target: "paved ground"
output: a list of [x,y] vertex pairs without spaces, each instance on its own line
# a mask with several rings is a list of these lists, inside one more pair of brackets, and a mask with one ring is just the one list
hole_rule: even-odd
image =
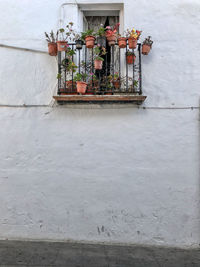
[[46,267],[92,267],[200,267],[200,249],[188,249],[166,248],[146,246],[120,245],[90,244],[76,243],[32,241],[0,241],[0,267],[15,267],[13,266],[21,267],[29,266]]

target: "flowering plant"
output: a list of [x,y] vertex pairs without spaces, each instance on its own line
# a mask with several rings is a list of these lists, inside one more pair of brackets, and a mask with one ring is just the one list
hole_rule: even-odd
[[69,22],[66,27],[66,34],[67,38],[71,41],[73,40],[74,42],[75,38],[75,33],[73,27],[74,23],[73,22]]
[[98,80],[97,76],[93,73],[91,73],[93,72],[89,73],[89,81],[93,81],[91,80],[95,81],[99,81]]
[[113,28],[109,26],[106,27],[106,37],[109,36],[116,34],[118,30],[120,23],[117,23]]
[[126,32],[126,37],[129,38],[133,38],[137,40],[138,40],[142,32],[142,31],[135,30],[134,28],[131,30],[127,29]]
[[149,36],[146,38],[145,39],[143,42],[144,45],[148,45],[148,46],[152,47],[153,41],[151,40],[151,36]]
[[[64,28],[60,28],[58,31],[60,35],[60,39],[64,41],[66,41],[68,38],[71,42],[71,40],[75,40],[74,39],[75,34],[73,28],[74,23],[73,22],[69,22],[66,27],[66,31]],[[65,36],[66,34],[66,38]]]

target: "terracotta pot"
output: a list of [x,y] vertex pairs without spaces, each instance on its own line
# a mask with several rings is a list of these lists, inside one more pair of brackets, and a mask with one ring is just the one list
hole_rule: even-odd
[[75,91],[76,91],[76,83],[77,82],[73,81],[73,89],[72,86],[72,81],[66,81],[66,88],[70,90],[74,89],[72,90]]
[[67,45],[67,41],[57,41],[57,50],[60,51],[66,51],[68,46]]
[[103,65],[103,61],[101,60],[94,60],[94,68],[97,70],[101,70]]
[[83,94],[86,92],[87,87],[87,83],[85,82],[79,81],[75,82],[77,83],[77,92]]
[[65,89],[64,88],[60,88],[59,91],[59,95],[66,95],[67,93]]
[[137,46],[137,39],[133,38],[134,37],[129,37],[128,40],[128,44],[130,49],[135,49]]
[[127,39],[124,37],[120,37],[119,39],[118,37],[118,42],[119,48],[125,48],[127,43]]
[[135,63],[136,56],[135,56],[131,54],[132,55],[128,55],[126,56],[127,64],[133,64],[133,59]]
[[106,36],[108,43],[109,46],[115,45],[117,38],[116,34],[112,34],[114,35],[108,35]]
[[142,47],[142,54],[144,55],[148,55],[149,51],[150,53],[151,47],[149,45],[143,44]]
[[116,88],[114,89],[119,89],[120,87],[120,81],[119,80],[115,80],[111,82],[114,84],[112,85]]
[[86,36],[85,40],[86,44],[86,47],[89,48],[93,48],[94,46],[95,41],[95,37],[93,36]]
[[48,43],[48,52],[50,56],[56,56],[57,54],[57,43],[53,42],[49,42],[51,43]]

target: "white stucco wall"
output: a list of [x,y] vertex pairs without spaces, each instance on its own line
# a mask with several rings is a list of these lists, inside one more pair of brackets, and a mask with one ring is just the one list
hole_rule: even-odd
[[[153,49],[148,57],[143,57],[143,92],[148,97],[143,106],[148,109],[138,109],[132,105],[108,106],[32,107],[28,108],[0,107],[0,128],[0,238],[17,238],[66,239],[153,244],[177,246],[197,246],[199,242],[200,223],[199,218],[199,90],[200,75],[199,59],[200,3],[194,0],[147,1],[143,0],[126,1],[124,3],[124,28],[133,26],[144,31],[141,40],[150,33],[154,41]],[[57,70],[56,59],[45,54],[25,52],[0,47],[0,105],[48,105],[52,100],[52,96],[56,91],[56,76]],[[60,16],[59,8],[64,1],[59,0],[8,0],[1,0],[0,5],[0,32],[0,43],[42,50],[47,50],[43,33],[57,27]],[[109,1],[109,3],[121,3],[121,1]],[[97,1],[86,1],[93,3]]]

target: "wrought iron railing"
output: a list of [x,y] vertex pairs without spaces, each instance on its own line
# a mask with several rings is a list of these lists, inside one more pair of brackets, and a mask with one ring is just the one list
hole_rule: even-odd
[[[93,48],[87,49],[84,43],[82,49],[76,49],[76,43],[69,43],[68,45],[75,54],[69,56],[66,51],[62,52],[58,52],[58,95],[62,95],[65,94],[69,95],[73,94],[77,94],[76,83],[74,79],[75,74],[75,70],[79,73],[84,73],[88,75],[85,81],[87,82],[87,90],[85,94],[94,94],[98,95],[113,94],[111,95],[120,94],[129,94],[142,95],[142,79],[141,56],[141,45],[139,42],[136,47],[138,48],[129,50],[127,44],[125,48],[119,48],[118,44],[113,45],[115,46],[108,47],[108,51],[104,57],[103,67],[102,70],[95,70],[94,65],[94,53]],[[128,64],[126,55],[128,51],[130,51],[135,54],[136,58],[133,60],[132,64]],[[70,64],[73,62],[77,66],[73,68]]]

